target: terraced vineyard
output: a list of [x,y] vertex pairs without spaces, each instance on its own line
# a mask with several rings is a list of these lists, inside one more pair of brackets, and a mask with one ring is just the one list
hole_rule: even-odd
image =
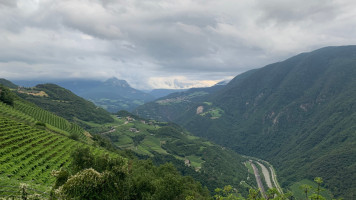
[[1,116],[5,116],[9,118],[24,122],[31,123],[31,124],[36,122],[36,120],[32,117],[23,113],[4,103],[0,101],[0,114]]
[[[78,147],[89,146],[87,144],[70,139],[65,136],[34,128],[25,124],[17,122],[11,119],[6,118],[0,115],[0,186],[16,186],[20,183],[26,183],[36,188],[36,186],[40,186],[42,190],[46,190],[45,186],[50,186],[55,182],[55,177],[51,176],[52,170],[57,170],[63,167],[68,167],[71,161],[70,153]],[[102,153],[105,151],[98,148],[92,148],[94,154]]]
[[[13,110],[21,111],[19,112],[23,115],[27,115],[30,116],[26,118],[23,120],[32,122],[37,121],[43,122],[48,124],[61,130],[63,130],[67,132],[72,134],[76,134],[85,141],[87,138],[84,133],[86,131],[76,124],[72,123],[71,123],[65,119],[56,115],[37,106],[36,105],[27,103],[18,100],[14,102],[16,103]],[[18,111],[15,115],[19,115]]]
[[12,120],[0,117],[0,175],[26,182],[29,181],[36,184],[44,184],[54,182],[54,177],[50,176],[53,169],[58,169],[61,167],[67,167],[70,162],[70,153],[74,146],[81,146],[85,144],[79,143],[66,137],[30,127],[24,124],[16,122]]

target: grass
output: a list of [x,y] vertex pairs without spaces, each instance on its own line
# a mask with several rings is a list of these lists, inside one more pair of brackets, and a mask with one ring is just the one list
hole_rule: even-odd
[[161,148],[160,140],[159,139],[152,136],[147,136],[142,142],[140,145],[141,146],[147,150],[147,151],[151,150],[157,152],[161,154],[168,154],[165,150]]
[[206,141],[202,142],[202,143],[209,146],[213,146],[213,144],[212,143],[208,141]]
[[132,150],[140,154],[144,155],[153,156],[153,154],[148,150],[141,145],[138,146],[133,148]]
[[194,140],[201,139],[197,137],[192,135],[186,135],[186,137],[190,140]]
[[250,162],[246,161],[245,164],[245,165],[247,168],[249,173],[253,175],[254,175],[253,169]]
[[207,111],[199,115],[204,116],[209,115],[211,119],[217,119],[221,117],[224,113],[224,111],[222,109],[218,108],[214,108],[210,109]]
[[120,135],[118,140],[119,141],[114,143],[120,147],[124,145],[128,145],[128,144],[132,145],[133,143],[133,142],[132,138],[126,135]]
[[198,156],[193,155],[185,157],[190,160],[191,164],[191,166],[193,166],[195,168],[200,168],[202,167],[202,163],[205,162]]
[[204,104],[211,106],[212,104],[212,102],[204,102]]

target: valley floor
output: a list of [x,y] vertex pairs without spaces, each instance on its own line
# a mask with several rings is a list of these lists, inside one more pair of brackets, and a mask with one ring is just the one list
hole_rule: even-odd
[[[258,187],[262,195],[262,196],[266,197],[266,193],[265,186],[267,186],[267,189],[271,188],[275,188],[277,189],[279,193],[283,193],[283,191],[279,184],[277,180],[277,177],[274,169],[273,166],[266,161],[257,158],[249,157],[248,156],[249,160],[248,162],[251,167],[252,167],[254,176],[255,176]],[[260,176],[263,175],[263,178]]]

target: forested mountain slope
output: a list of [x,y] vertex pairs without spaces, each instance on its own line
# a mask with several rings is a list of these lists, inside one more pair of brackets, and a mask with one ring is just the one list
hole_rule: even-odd
[[[263,158],[272,162],[285,186],[306,178],[310,179],[314,176],[320,176],[325,178],[325,185],[336,194],[348,199],[356,198],[356,156],[356,68],[356,46],[345,46],[341,47],[327,47],[308,53],[301,54],[281,62],[272,64],[252,72],[247,76],[243,74],[238,76],[223,89],[207,97],[209,104],[199,104],[189,110],[176,114],[180,117],[173,120],[197,135],[204,137],[231,148],[240,153]],[[212,109],[219,110],[220,115],[216,118],[205,113]],[[202,112],[196,112],[199,107]]]
[[92,103],[76,95],[70,91],[57,85],[53,84],[40,84],[35,87],[31,88],[21,88],[17,90],[17,94],[24,99],[29,101],[44,109],[48,110],[60,116],[65,118],[70,121],[73,121],[79,123],[82,121],[99,123],[112,122],[113,120],[109,113],[103,109],[96,106]]
[[[67,89],[71,91],[77,95],[91,101],[97,105],[101,107],[110,112],[114,113],[120,110],[126,110],[131,111],[138,106],[155,99],[156,98],[152,95],[144,92],[131,87],[125,80],[120,80],[114,77],[104,81],[85,79],[79,79],[49,80],[45,81],[47,82],[53,83]],[[40,83],[43,83],[43,81],[39,81],[17,80],[15,83],[21,86],[31,87]]]
[[162,121],[174,121],[184,115],[186,111],[190,111],[190,110],[195,108],[200,103],[207,102],[209,98],[209,95],[219,90],[225,86],[223,85],[215,85],[215,86],[204,88],[193,88],[186,91],[173,93],[166,96],[158,99],[152,102],[150,102],[138,107],[134,112],[139,115],[146,118],[154,119]]

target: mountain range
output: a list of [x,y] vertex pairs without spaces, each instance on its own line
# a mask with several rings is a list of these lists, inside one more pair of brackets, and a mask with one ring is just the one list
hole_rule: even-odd
[[355,199],[356,183],[356,123],[356,46],[343,46],[341,47],[328,47],[295,56],[284,61],[268,65],[262,68],[250,71],[237,76],[226,86],[212,93],[206,94],[195,100],[187,99],[186,93],[176,93],[139,107],[135,112],[139,115],[178,123],[196,135],[203,137],[232,149],[239,153],[258,157],[268,160],[275,166],[284,187],[290,187],[309,179],[315,175],[325,178],[325,185],[337,195],[349,199]]
[[[9,87],[13,88],[18,86],[30,87],[34,87],[39,84],[44,84],[50,82],[67,89],[79,96],[91,101],[97,105],[101,107],[110,112],[114,113],[120,110],[124,110],[133,111],[137,107],[146,103],[175,92],[185,91],[187,89],[155,89],[151,90],[143,91],[133,88],[124,80],[120,80],[114,77],[104,81],[85,79],[77,79],[44,81],[16,80],[15,79],[14,83],[18,84],[16,85],[9,81],[5,79],[0,80],[0,83]],[[8,85],[11,83],[12,85]]]

